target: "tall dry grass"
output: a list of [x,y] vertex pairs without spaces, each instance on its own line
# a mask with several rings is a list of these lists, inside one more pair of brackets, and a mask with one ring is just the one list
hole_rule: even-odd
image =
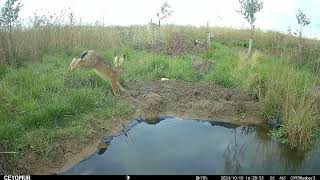
[[283,126],[285,127],[286,131],[286,138],[288,138],[288,142],[293,146],[299,146],[299,148],[306,149],[314,142],[315,138],[313,137],[317,128],[319,124],[319,113],[316,107],[316,103],[312,96],[306,92],[305,92],[300,95],[296,94],[290,94],[288,93],[285,99],[284,104],[284,122]]
[[320,121],[319,118],[319,110],[317,107],[318,100],[314,98],[314,94],[312,90],[319,82],[319,78],[308,69],[304,69],[300,70],[291,65],[286,61],[279,63],[274,63],[274,67],[270,72],[268,80],[266,83],[266,88],[263,100],[265,107],[266,115],[279,120],[283,128],[282,135],[291,146],[297,147],[303,149],[309,149],[316,139],[314,137],[315,131],[319,126]]
[[[88,26],[74,27],[64,27],[55,26],[49,27],[34,28],[26,30],[16,31],[13,34],[13,48],[8,48],[9,40],[8,32],[0,32],[0,37],[1,41],[0,46],[0,51],[1,63],[14,64],[29,61],[35,61],[40,60],[42,55],[45,53],[55,51],[78,48],[93,49],[105,49],[118,48],[141,42],[146,41],[144,34],[144,28],[138,27],[128,27],[124,28],[120,27],[92,27]],[[13,57],[9,56],[11,52],[15,55]]]
[[[0,64],[18,65],[30,61],[36,61],[40,60],[42,55],[48,52],[77,48],[88,49],[103,49],[107,50],[117,48],[143,45],[148,42],[148,29],[146,25],[125,26],[109,26],[105,27],[99,24],[93,25],[82,25],[81,22],[75,22],[65,15],[54,17],[48,13],[48,15],[36,16],[32,20],[32,26],[28,28],[16,28],[12,35],[12,42],[10,42],[8,32],[0,31]],[[297,50],[299,39],[293,35],[289,35],[276,32],[264,32],[258,29],[255,34],[254,46],[264,53],[291,55],[295,57],[298,56]],[[213,27],[208,30],[213,34],[214,42],[219,42],[226,45],[246,47],[248,43],[247,40],[251,34],[249,30],[215,27]],[[163,41],[168,41],[177,34],[184,35],[193,39],[201,39],[205,41],[208,28],[203,27],[166,25],[161,27],[161,36]],[[320,42],[310,39],[304,39],[303,44],[305,48],[303,56],[310,58],[316,59],[320,53]]]
[[[251,58],[247,59],[245,51],[239,51],[239,63],[235,71],[235,76],[239,78],[241,83],[241,87],[252,92],[260,99],[263,104],[265,117],[268,123],[276,129],[271,132],[275,138],[284,143],[289,143],[291,146],[306,150],[314,144],[316,138],[314,137],[320,124],[320,105],[319,90],[315,90],[315,87],[319,86],[320,80],[318,74],[313,72],[311,69],[298,67],[295,60],[289,54],[285,56],[274,56],[266,55],[256,50]],[[278,129],[277,129],[279,125],[282,126]]]

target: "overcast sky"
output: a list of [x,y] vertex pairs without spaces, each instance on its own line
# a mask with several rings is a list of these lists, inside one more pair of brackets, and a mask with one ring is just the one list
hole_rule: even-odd
[[[119,25],[146,24],[151,18],[156,19],[156,12],[165,0],[21,0],[24,5],[21,11],[22,17],[26,18],[32,15],[35,10],[40,10],[54,12],[58,12],[61,10],[70,8],[75,14],[77,18],[81,17],[83,22],[89,23],[93,23],[97,20],[103,21],[107,25]],[[238,0],[167,0],[174,11],[171,17],[164,21],[164,23],[184,25],[194,25],[198,26],[205,25],[208,19],[211,26],[225,26],[241,28],[249,27],[248,23],[235,11],[239,8]],[[299,7],[310,17],[311,23],[304,31],[310,37],[316,37],[320,40],[320,0],[264,0],[264,8],[257,16],[256,27],[265,30],[273,30],[285,32],[290,25],[294,31],[298,29],[295,15]]]

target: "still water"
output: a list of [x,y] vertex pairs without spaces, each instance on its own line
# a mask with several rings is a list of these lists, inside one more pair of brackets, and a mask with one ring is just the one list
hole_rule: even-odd
[[119,174],[123,175],[146,174],[188,174],[204,175],[223,174],[243,174],[247,175],[256,174],[295,174],[299,175],[304,174],[320,174],[320,152],[317,150],[302,153],[278,143],[270,138],[266,130],[256,126],[238,126],[230,124],[197,120],[183,120],[173,117],[169,117],[152,124],[140,121],[132,121],[130,127],[124,128],[124,132],[117,136],[107,140],[109,144],[108,148],[104,151],[96,153],[61,174]]

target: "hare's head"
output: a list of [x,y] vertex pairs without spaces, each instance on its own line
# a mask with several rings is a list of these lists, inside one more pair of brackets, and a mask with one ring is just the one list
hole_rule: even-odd
[[77,68],[79,67],[79,62],[81,61],[80,57],[79,59],[73,58],[73,59],[70,64],[68,68],[68,72],[72,72],[73,71]]
[[117,68],[122,69],[123,67],[123,63],[125,59],[125,55],[123,54],[124,55],[119,55],[115,54],[114,60],[114,64]]
[[76,58],[73,59],[68,68],[68,71],[71,72],[78,68],[78,67],[87,68],[94,68],[97,63],[97,62],[99,59],[97,54],[92,50],[87,50],[89,51],[85,51],[78,59]]

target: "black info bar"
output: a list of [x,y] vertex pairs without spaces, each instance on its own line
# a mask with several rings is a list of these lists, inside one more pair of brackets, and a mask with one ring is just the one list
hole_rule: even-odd
[[180,179],[189,180],[187,179],[194,180],[210,180],[214,179],[223,180],[315,180],[319,179],[319,175],[311,175],[307,176],[305,175],[301,176],[297,175],[3,175],[0,179],[7,180],[29,180],[44,179],[44,178],[48,179],[52,178],[53,179],[68,179],[72,178],[81,179],[89,179],[87,178],[94,179],[115,179],[127,180],[154,179],[158,178],[163,179]]

